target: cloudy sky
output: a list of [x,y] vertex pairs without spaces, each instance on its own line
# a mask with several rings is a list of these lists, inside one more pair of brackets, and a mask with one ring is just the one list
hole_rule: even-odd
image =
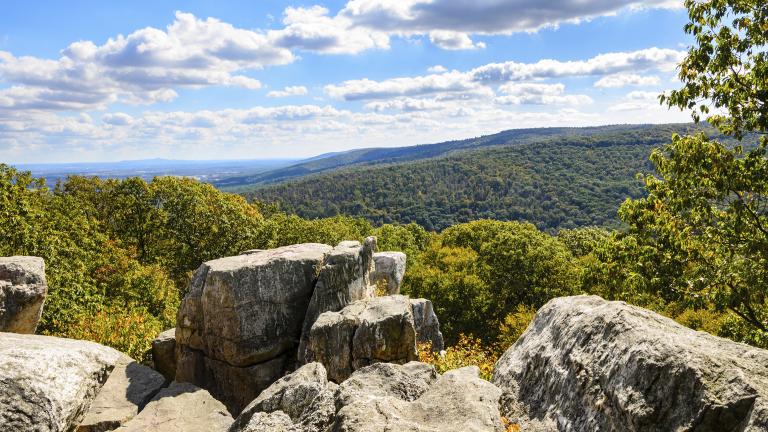
[[160,157],[178,159],[246,159],[307,156],[359,147],[410,145],[476,136],[513,128],[688,121],[688,114],[659,107],[657,94],[676,87],[675,68],[689,41],[682,30],[687,17],[678,0],[473,0],[223,1],[40,1],[4,3],[0,15],[0,163],[43,162],[106,161]]

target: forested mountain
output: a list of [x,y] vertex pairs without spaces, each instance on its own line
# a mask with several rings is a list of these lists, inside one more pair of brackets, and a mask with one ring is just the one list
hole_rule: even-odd
[[[410,154],[438,154],[446,148],[480,147],[420,161],[349,168],[274,185],[261,186],[247,193],[248,198],[279,204],[282,210],[311,218],[343,214],[364,217],[374,223],[415,222],[430,230],[441,230],[454,224],[478,219],[515,220],[530,221],[540,229],[552,231],[589,225],[618,226],[616,210],[626,198],[637,198],[643,194],[643,185],[635,174],[654,170],[649,158],[652,149],[670,141],[673,133],[685,134],[698,127],[691,124],[668,125],[616,126],[576,129],[548,129],[504,132],[484,138],[417,148]],[[715,130],[706,127],[708,133],[717,134]],[[404,149],[392,149],[393,154]]]
[[[559,140],[576,139],[605,134],[643,133],[648,130],[656,130],[660,126],[644,125],[615,125],[609,126],[574,128],[543,128],[506,130],[495,134],[479,137],[433,144],[387,148],[367,148],[320,155],[289,166],[250,175],[231,176],[212,182],[219,188],[231,189],[246,186],[276,183],[309,175],[332,171],[345,167],[377,165],[415,161],[449,155],[461,151],[499,146],[521,145],[549,140]],[[664,125],[665,130],[684,132],[694,126],[688,124]]]

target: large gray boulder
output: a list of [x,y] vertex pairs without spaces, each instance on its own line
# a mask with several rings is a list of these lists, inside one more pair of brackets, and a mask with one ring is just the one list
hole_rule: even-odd
[[317,282],[304,318],[297,357],[299,364],[309,363],[315,360],[308,349],[309,337],[312,326],[322,313],[339,311],[354,301],[372,298],[375,294],[375,288],[370,279],[370,273],[374,270],[373,256],[376,246],[376,237],[367,237],[362,245],[356,241],[345,241],[336,246],[326,258],[317,278]]
[[138,415],[116,430],[120,432],[226,432],[231,425],[233,420],[223,404],[215,399],[206,391],[188,383],[180,383],[174,382],[168,387],[160,391],[146,406]]
[[329,379],[339,383],[343,381],[355,370],[377,362],[389,362],[402,364],[417,359],[415,328],[411,304],[405,296],[392,296],[380,297],[354,302],[338,312],[324,312],[311,328],[308,346],[309,356],[324,365],[328,371]]
[[165,379],[161,374],[150,368],[137,363],[127,356],[123,356],[99,391],[84,419],[77,428],[77,432],[100,432],[111,431],[119,427],[135,417],[165,384]]
[[483,432],[504,430],[498,408],[501,390],[478,377],[479,369],[472,367],[451,371],[440,377],[431,365],[415,362],[404,364],[378,363],[355,371],[350,378],[338,386],[324,380],[324,371],[322,365],[315,363],[308,364],[276,383],[246,409],[234,423],[229,432],[276,431],[307,432],[335,432],[404,431],[421,432],[456,431]]
[[70,431],[79,424],[112,371],[124,355],[113,349],[91,342],[33,335],[23,335],[12,333],[0,333],[0,431],[25,431],[48,432]]
[[529,421],[538,425],[545,423],[559,430],[674,431],[768,431],[768,351],[691,330],[653,312],[621,302],[609,302],[594,296],[574,296],[554,299],[539,310],[533,322],[519,339],[497,362],[492,382],[504,390],[503,415],[519,422],[525,431]]
[[160,333],[152,342],[151,349],[154,368],[166,378],[169,382],[175,380],[176,370],[176,339],[175,337],[176,329],[174,328]]
[[176,339],[177,381],[189,382],[205,388],[226,404],[231,411],[237,413],[263,390],[283,374],[287,365],[296,358],[296,347],[310,300],[313,294],[317,272],[332,247],[320,244],[301,244],[210,261],[203,264],[193,276],[188,293],[183,300],[177,318]]
[[34,333],[41,315],[47,290],[47,285],[45,273],[45,265],[42,258],[26,256],[14,256],[12,257],[0,257],[0,332],[8,332],[28,334]]
[[429,343],[433,352],[438,352],[444,350],[444,343],[443,336],[440,330],[439,321],[434,311],[433,305],[430,300],[420,298],[410,300],[412,307],[414,318],[414,322],[416,333],[418,343]]
[[379,252],[373,254],[374,266],[374,270],[371,274],[371,282],[374,284],[383,283],[386,287],[386,295],[393,295],[400,294],[400,291],[406,268],[406,262],[407,258],[405,253],[399,252]]

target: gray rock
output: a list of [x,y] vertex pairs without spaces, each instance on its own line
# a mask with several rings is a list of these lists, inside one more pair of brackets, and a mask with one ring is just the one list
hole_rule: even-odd
[[421,299],[410,299],[413,311],[417,342],[430,344],[433,352],[438,352],[444,350],[444,342],[442,333],[440,331],[439,322],[434,310],[431,300]]
[[288,358],[295,359],[297,342],[301,333],[302,324],[314,287],[317,271],[332,247],[319,244],[301,244],[210,261],[203,264],[193,276],[188,293],[182,302],[177,318],[177,365],[176,380],[190,382],[207,389],[236,413],[268,386],[283,374]]
[[376,247],[376,237],[367,237],[362,245],[355,241],[348,241],[342,242],[332,250],[325,260],[324,264],[319,273],[317,281],[303,322],[297,358],[300,365],[314,361],[312,354],[308,349],[309,336],[312,326],[322,313],[339,311],[349,304],[354,301],[375,297],[375,288],[370,279],[370,274],[373,270],[373,253]]
[[48,432],[69,431],[79,424],[117,363],[124,356],[116,350],[91,342],[43,336],[0,333],[0,431],[25,431]]
[[174,382],[169,387],[162,390],[154,397],[138,415],[116,430],[120,432],[208,432],[227,431],[233,421],[223,404],[215,399],[206,391],[188,383],[180,383]]
[[369,397],[381,397],[390,396],[405,401],[410,402],[420,398],[439,377],[432,365],[413,361],[402,365],[387,363],[377,363],[357,370],[346,380],[341,383],[336,396],[339,406],[343,406],[351,404],[358,400],[363,400]]
[[376,432],[399,431],[424,432],[474,432],[503,431],[504,427],[498,407],[501,390],[492,384],[479,378],[479,369],[475,367],[468,367],[447,372],[441,377],[416,400],[408,401],[391,396],[360,398],[337,411],[333,432]]
[[393,295],[399,294],[406,268],[406,262],[407,258],[405,253],[400,252],[379,252],[373,254],[374,266],[374,270],[371,274],[371,283],[377,284],[382,280],[386,285],[386,295]]
[[119,427],[137,415],[152,398],[164,386],[165,380],[163,376],[151,368],[139,364],[124,355],[99,391],[84,419],[77,428],[77,432],[100,432],[111,431]]
[[358,301],[350,304],[339,312],[327,312],[321,315],[311,328],[308,346],[308,352],[311,357],[324,365],[328,372],[328,378],[338,383],[343,381],[355,370],[377,362],[405,363],[416,359],[415,332],[411,305],[407,298],[402,296],[387,296]]
[[174,381],[176,373],[176,336],[175,338],[176,329],[174,328],[159,334],[152,342],[152,357],[155,369],[159,372],[169,381]]
[[0,332],[9,332],[27,334],[34,334],[41,315],[47,290],[47,284],[45,274],[45,264],[42,258],[25,256],[14,256],[12,257],[0,257]]
[[533,322],[521,337],[497,362],[492,381],[504,390],[502,412],[510,417],[519,416],[525,431],[525,417],[551,424],[561,430],[667,431],[678,430],[715,431],[768,431],[768,351],[763,350],[691,330],[650,311],[618,302],[608,302],[596,296],[576,296],[554,299],[540,309]]
[[269,413],[280,413],[279,420],[284,415],[288,417],[292,430],[317,431],[328,427],[335,412],[334,403],[334,394],[336,390],[336,385],[327,381],[325,368],[319,363],[310,363],[303,366],[291,374],[285,376],[264,391],[242,411],[230,429],[231,432],[250,430],[258,430],[255,425],[263,425],[267,422],[275,421],[275,418],[263,415]]
[[254,414],[244,426],[236,429],[230,429],[239,432],[298,432],[299,430],[293,423],[290,417],[282,411],[277,411],[273,412],[259,412]]

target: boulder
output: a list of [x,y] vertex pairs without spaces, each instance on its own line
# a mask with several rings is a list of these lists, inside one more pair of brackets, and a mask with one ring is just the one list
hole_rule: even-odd
[[233,420],[223,404],[215,399],[206,391],[191,384],[174,382],[168,387],[160,391],[146,406],[138,415],[115,431],[122,432],[226,432],[231,425]]
[[399,294],[406,268],[406,254],[399,252],[379,252],[373,254],[374,266],[374,270],[371,274],[371,282],[375,285],[382,281],[386,286],[386,295],[394,295]]
[[370,279],[370,274],[373,270],[373,253],[376,247],[376,237],[367,237],[362,245],[356,241],[345,241],[336,246],[325,259],[324,264],[320,270],[314,290],[308,307],[303,322],[297,358],[300,365],[314,361],[312,354],[308,349],[309,337],[312,326],[322,313],[339,311],[349,304],[355,301],[375,297],[375,288]]
[[124,356],[116,350],[91,342],[44,336],[0,333],[0,431],[31,431],[48,432],[69,431],[78,425],[86,413],[115,366]]
[[320,244],[300,244],[205,262],[193,276],[188,293],[183,300],[177,317],[176,342],[177,363],[176,380],[193,383],[207,389],[236,413],[268,386],[282,375],[286,366],[296,358],[296,347],[314,288],[317,271],[332,247]]
[[410,362],[404,365],[378,363],[355,371],[350,378],[339,385],[325,381],[325,371],[319,363],[308,364],[277,382],[246,408],[228,432],[272,431],[311,432],[329,432],[408,431],[422,432],[455,431],[502,431],[503,427],[498,407],[501,390],[478,377],[479,371],[475,366],[451,371],[440,377],[431,365],[415,362]]
[[768,431],[768,351],[691,330],[653,312],[621,302],[609,302],[594,296],[574,296],[554,299],[540,309],[532,323],[519,340],[497,361],[492,381],[503,390],[502,412],[511,419],[516,418],[525,431],[527,418],[538,423],[546,422],[560,430],[672,431],[677,430],[718,431]]
[[0,332],[8,332],[28,334],[34,334],[41,315],[47,290],[47,285],[45,273],[45,264],[42,258],[25,256],[14,256],[12,257],[0,257]]
[[417,342],[420,343],[429,343],[433,352],[438,352],[444,350],[444,342],[442,333],[440,332],[439,321],[436,315],[431,300],[421,299],[410,299],[413,311]]
[[473,366],[448,371],[417,398],[411,402],[395,396],[370,396],[366,398],[357,398],[351,403],[340,408],[336,415],[333,430],[339,432],[376,432],[399,431],[426,432],[502,432],[504,428],[498,406],[502,391],[492,384],[479,378],[479,368]]
[[152,352],[152,357],[155,369],[166,378],[169,382],[175,380],[176,370],[176,339],[175,335],[176,329],[174,328],[159,334],[152,342],[151,348]]
[[100,432],[111,431],[119,427],[137,415],[165,384],[165,379],[161,374],[150,368],[137,363],[128,357],[123,356],[99,391],[84,419],[77,428],[77,432]]
[[338,383],[342,382],[355,370],[377,362],[405,363],[416,359],[415,330],[411,304],[406,297],[397,295],[375,298],[353,302],[339,312],[324,312],[311,328],[308,349],[309,356],[321,363],[326,367],[330,379]]

